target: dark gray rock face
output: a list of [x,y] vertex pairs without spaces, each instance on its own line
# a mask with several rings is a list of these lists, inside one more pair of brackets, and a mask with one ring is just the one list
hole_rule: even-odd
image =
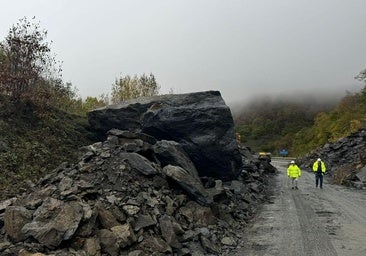
[[327,144],[322,147],[317,149],[300,159],[298,161],[304,169],[312,170],[312,165],[317,158],[321,158],[326,163],[327,167],[328,177],[337,179],[337,175],[336,170],[340,168],[345,170],[349,174],[343,185],[352,185],[358,188],[366,188],[365,168],[366,164],[366,129],[360,129],[359,131],[355,132],[349,136],[340,139],[334,143]]
[[182,168],[177,166],[168,165],[163,168],[163,173],[165,174],[180,185],[183,189],[197,201],[204,205],[209,205],[213,202],[212,201],[209,197],[202,184],[199,180],[191,176],[187,171]]
[[178,142],[187,153],[198,171],[200,177],[207,176],[227,180],[235,178],[240,174],[242,163],[235,136],[233,119],[229,107],[225,104],[218,90],[185,94],[169,95],[164,95],[130,101],[120,104],[110,106],[92,111],[88,113],[89,122],[92,128],[99,133],[100,137],[104,137],[107,131],[114,128],[117,129],[145,133],[152,136],[158,140],[169,140]]
[[365,154],[366,152],[366,130],[362,129],[354,133],[347,137],[339,139],[337,142],[327,144],[320,148],[311,152],[302,159],[301,160],[302,165],[311,168],[312,163],[318,158],[320,158],[325,161],[330,171],[338,166],[345,164],[354,163],[359,163],[366,162]]
[[34,214],[35,217],[32,222],[28,223],[23,226],[22,231],[27,237],[33,237],[49,248],[56,248],[62,241],[71,239],[79,225],[83,215],[83,211],[81,205],[75,202],[65,203],[62,201],[51,198],[48,198],[37,210]]
[[153,149],[156,154],[158,159],[163,167],[170,164],[171,165],[179,166],[190,173],[190,175],[196,178],[197,179],[199,179],[199,177],[196,169],[194,165],[191,161],[187,154],[182,148],[179,143],[177,143],[173,141],[167,141],[163,140],[158,142],[154,144]]

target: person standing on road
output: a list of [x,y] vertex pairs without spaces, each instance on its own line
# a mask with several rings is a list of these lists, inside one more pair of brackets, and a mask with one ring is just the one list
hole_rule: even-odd
[[326,171],[326,166],[324,162],[319,158],[313,163],[313,167],[312,168],[315,173],[315,181],[316,189],[318,186],[318,184],[321,190],[323,187],[323,176]]
[[295,163],[295,161],[291,161],[291,162],[287,170],[287,175],[291,180],[292,189],[298,189],[298,179],[301,175],[301,170]]

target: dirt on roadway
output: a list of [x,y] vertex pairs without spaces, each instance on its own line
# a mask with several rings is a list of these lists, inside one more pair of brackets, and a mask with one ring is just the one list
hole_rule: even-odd
[[302,170],[302,175],[299,180],[299,190],[292,190],[288,183],[286,172],[288,161],[278,160],[271,163],[279,169],[279,175],[275,177],[273,188],[273,195],[269,203],[262,205],[256,217],[245,227],[240,247],[232,256],[246,255],[261,256],[273,255],[324,256],[361,256],[366,255],[366,191],[353,189],[330,184],[325,179],[323,189],[315,188],[314,174],[307,170]]

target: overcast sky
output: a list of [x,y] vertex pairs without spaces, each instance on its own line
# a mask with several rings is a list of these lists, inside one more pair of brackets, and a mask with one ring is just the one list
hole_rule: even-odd
[[98,96],[104,93],[110,93],[112,84],[117,77],[128,75],[132,76],[152,73],[161,87],[161,94],[168,93],[171,88],[176,93],[182,93],[207,90],[219,90],[227,103],[245,100],[261,92],[272,92],[276,94],[298,91],[309,91],[332,92],[340,89],[354,91],[362,88],[362,84],[353,78],[362,70],[366,68],[366,0],[102,0],[65,0],[61,1],[39,0],[12,0],[2,1],[0,12],[0,41],[4,40],[11,26],[24,16],[31,18],[35,16],[42,28],[48,31],[47,41],[53,41],[52,51],[63,64],[63,77],[65,82],[70,82],[78,89],[81,96]]

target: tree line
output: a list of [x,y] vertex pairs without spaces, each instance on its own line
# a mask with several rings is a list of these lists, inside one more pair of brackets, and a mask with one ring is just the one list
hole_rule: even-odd
[[[47,114],[50,109],[57,108],[70,113],[82,115],[93,109],[139,97],[157,95],[160,88],[153,74],[134,76],[127,75],[115,78],[110,94],[106,93],[96,97],[88,96],[83,100],[72,83],[62,81],[62,64],[51,51],[51,42],[47,42],[47,30],[41,28],[39,23],[34,18],[30,20],[24,17],[11,27],[7,36],[0,44],[0,95],[8,97],[13,101],[31,102],[43,110],[43,114]],[[243,142],[251,147],[256,151],[269,151],[275,153],[286,147],[293,156],[304,154],[317,147],[341,138],[366,125],[366,86],[359,93],[349,93],[338,102],[330,102],[315,104],[290,99],[276,100],[265,98],[253,101],[234,118],[237,131],[241,136]],[[366,69],[360,72],[355,78],[366,83]]]
[[340,100],[331,100],[327,99],[316,102],[308,96],[306,101],[302,101],[294,98],[280,99],[273,99],[267,98],[257,99],[244,107],[234,118],[236,128],[242,139],[242,143],[250,147],[254,151],[267,151],[272,153],[278,155],[281,149],[287,149],[291,156],[301,156],[320,146],[337,141],[339,139],[347,136],[361,128],[366,127],[366,69],[360,72],[355,78],[365,83],[364,88],[360,92],[354,93],[347,92]]
[[159,88],[154,75],[128,76],[122,76],[111,81],[111,94],[103,94],[97,97],[88,96],[83,100],[72,83],[62,81],[62,64],[51,51],[52,42],[48,42],[47,33],[35,19],[22,18],[9,29],[9,33],[0,43],[0,168],[2,172],[0,179],[0,199],[13,197],[29,185],[26,181],[34,181],[48,173],[63,162],[69,162],[77,159],[78,151],[81,146],[90,145],[98,140],[90,129],[86,116],[87,111],[113,103],[117,103],[132,98],[158,94]]
[[128,75],[116,78],[111,88],[111,96],[107,93],[103,94],[98,97],[87,96],[84,101],[78,94],[77,89],[69,82],[65,83],[62,79],[62,67],[61,63],[51,51],[51,46],[52,42],[47,42],[47,30],[41,28],[40,23],[36,21],[34,16],[31,20],[24,17],[11,27],[7,36],[0,44],[0,94],[10,97],[13,101],[28,101],[34,103],[46,112],[53,107],[61,109],[71,113],[80,114],[84,114],[92,109],[104,106],[113,103],[118,103],[130,99],[145,96],[150,96],[158,94],[160,88],[153,74],[137,76],[137,75],[132,76]]

